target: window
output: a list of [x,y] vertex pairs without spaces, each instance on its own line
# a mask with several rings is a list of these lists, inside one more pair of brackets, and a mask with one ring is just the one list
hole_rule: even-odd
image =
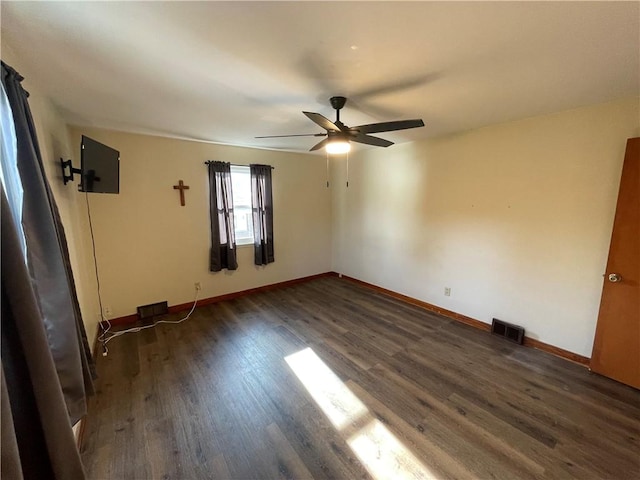
[[251,196],[251,185],[250,170],[249,166],[241,166],[231,165],[231,172],[233,199],[234,228],[237,245],[246,245],[253,244],[253,226]]
[[24,197],[22,182],[17,164],[17,142],[14,123],[13,116],[5,90],[4,85],[0,85],[1,89],[0,106],[0,116],[2,120],[0,127],[1,141],[0,149],[1,153],[0,160],[0,178],[13,218],[19,237],[21,249],[26,263],[26,239],[22,222],[23,195]]

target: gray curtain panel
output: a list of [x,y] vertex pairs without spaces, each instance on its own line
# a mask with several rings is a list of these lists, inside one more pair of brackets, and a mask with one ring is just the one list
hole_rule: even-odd
[[24,478],[21,466],[19,453],[15,431],[13,427],[13,419],[10,405],[8,392],[3,371],[3,367],[0,367],[1,392],[0,403],[1,407],[0,428],[1,439],[0,452],[1,456],[0,463],[0,478],[13,479],[20,478]]
[[272,178],[272,167],[267,165],[250,164],[253,224],[254,244],[254,263],[257,265],[264,265],[274,262],[273,221]]
[[210,257],[210,271],[217,272],[223,269],[236,270],[238,266],[237,262],[233,210],[233,201],[230,163],[215,161],[208,161],[208,168],[210,195],[211,248]]
[[38,143],[35,126],[28,103],[28,94],[21,86],[22,76],[2,61],[2,81],[13,115],[17,145],[17,163],[24,191],[22,222],[27,244],[27,263],[41,314],[46,330],[47,338],[72,425],[86,414],[86,395],[93,392],[92,380],[94,376],[93,363],[77,300],[66,240],[56,203],[46,177]]
[[[35,285],[24,261],[18,235],[8,205],[4,191],[0,188],[1,204],[1,311],[2,417],[1,474],[4,479],[84,479],[85,477],[68,413],[68,408],[49,344],[49,337],[52,333],[44,323]],[[66,333],[74,341],[77,337],[71,332]]]
[[[2,61],[1,79],[14,122],[18,171],[24,194],[22,206],[22,234],[18,230],[4,191],[2,192],[2,349],[3,398],[9,399],[2,402],[2,429],[8,429],[8,434],[2,433],[2,475],[7,478],[85,478],[71,425],[86,414],[86,394],[92,392],[93,365],[75,291],[64,231],[56,204],[45,175],[34,124],[28,103],[28,94],[21,86],[22,77]],[[26,238],[26,259],[23,254],[22,243]]]

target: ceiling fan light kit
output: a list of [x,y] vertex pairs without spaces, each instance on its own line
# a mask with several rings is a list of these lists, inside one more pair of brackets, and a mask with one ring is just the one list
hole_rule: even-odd
[[351,146],[349,142],[345,140],[335,140],[327,143],[325,149],[328,154],[342,154],[347,153],[351,150]]
[[353,142],[383,147],[394,145],[391,141],[369,135],[369,133],[377,133],[422,127],[425,123],[420,119],[385,122],[349,127],[340,121],[340,111],[346,103],[346,97],[335,96],[330,99],[331,106],[336,110],[336,121],[332,122],[321,114],[312,112],[302,112],[312,121],[326,130],[326,133],[315,134],[264,136],[255,138],[275,138],[305,136],[326,136],[326,138],[312,147],[310,151],[326,148],[327,153],[332,154],[347,153],[351,147],[350,142]]

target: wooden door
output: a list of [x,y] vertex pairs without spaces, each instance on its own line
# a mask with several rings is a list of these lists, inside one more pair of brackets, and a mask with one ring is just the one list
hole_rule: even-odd
[[593,371],[640,389],[640,138],[628,139],[624,163],[605,278],[590,367]]

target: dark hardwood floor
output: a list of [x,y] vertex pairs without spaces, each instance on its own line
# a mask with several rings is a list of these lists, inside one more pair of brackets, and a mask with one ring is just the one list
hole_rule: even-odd
[[179,325],[164,325],[111,340],[108,357],[98,357],[98,393],[91,400],[81,453],[89,479],[152,479],[388,478],[609,479],[640,478],[640,392],[591,373],[584,367],[536,350],[516,345],[333,276],[290,287],[251,295],[197,309],[189,320]]

